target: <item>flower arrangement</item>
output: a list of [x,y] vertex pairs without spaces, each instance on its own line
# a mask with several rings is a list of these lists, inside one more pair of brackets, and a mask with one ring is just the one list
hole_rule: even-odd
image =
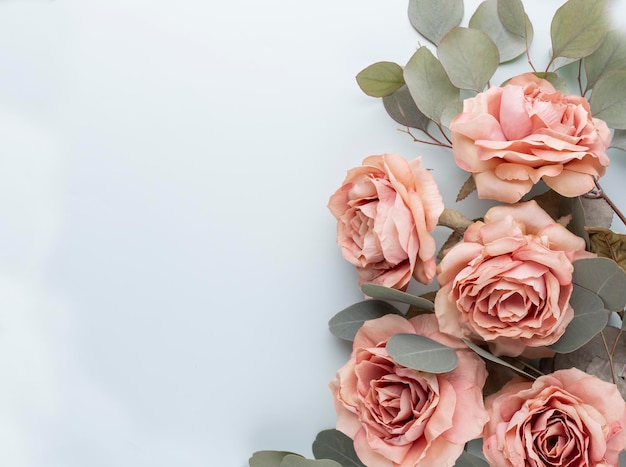
[[[551,18],[551,53],[544,71],[536,70],[529,53],[534,31],[521,0],[484,0],[462,28],[463,0],[409,0],[409,22],[432,45],[420,46],[404,67],[390,62],[377,62],[357,74],[357,83],[366,94],[382,99],[386,111],[417,142],[450,148],[457,166],[470,173],[456,201],[472,196],[501,202],[474,220],[444,205],[436,180],[419,156],[411,162],[396,154],[371,155],[349,171],[342,185],[329,199],[328,208],[337,221],[337,240],[344,258],[357,268],[358,285],[366,298],[335,315],[328,324],[332,334],[353,343],[351,357],[329,385],[337,414],[337,428],[320,432],[313,444],[314,460],[285,451],[258,451],[249,460],[250,467],[347,466],[390,467],[441,466],[618,466],[626,448],[625,362],[617,362],[626,347],[620,336],[626,327],[626,237],[609,229],[614,214],[626,225],[626,219],[598,183],[609,166],[608,148],[626,149],[626,35],[609,27],[606,0],[567,0]],[[500,64],[525,57],[531,69],[496,86],[489,81]],[[452,231],[439,253],[432,234],[438,224]],[[430,284],[436,281],[440,288],[422,294],[408,293],[410,284]],[[573,80],[578,92],[568,90]]]

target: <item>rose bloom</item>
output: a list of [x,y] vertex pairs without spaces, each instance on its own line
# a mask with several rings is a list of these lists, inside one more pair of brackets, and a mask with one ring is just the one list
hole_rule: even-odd
[[572,287],[573,260],[594,255],[585,252],[585,242],[554,221],[535,201],[511,205],[496,206],[488,210],[483,221],[475,222],[468,227],[461,242],[452,247],[440,262],[438,279],[441,286],[435,298],[435,310],[442,332],[459,337],[488,342],[494,354],[514,356],[521,354],[527,346],[540,347],[554,343],[562,336],[574,313],[569,303]]
[[328,207],[337,220],[337,240],[346,259],[357,267],[359,284],[370,283],[405,290],[412,275],[422,283],[431,283],[436,271],[435,259],[436,245],[431,235],[444,208],[442,199],[434,179],[428,170],[420,168],[421,157],[409,162],[399,155],[385,154],[366,158],[361,166],[349,170],[343,184],[330,198]]
[[[378,467],[453,466],[460,455],[466,442],[480,436],[487,417],[483,402],[482,390],[487,374],[484,362],[461,341],[438,331],[436,318],[432,315],[419,315],[409,320],[397,315],[387,315],[378,319],[366,321],[355,337],[351,360],[337,372],[336,379],[330,384],[338,416],[337,429],[353,439],[356,453],[365,465]],[[396,363],[387,353],[385,346],[389,338],[396,333],[409,333],[422,335],[446,345],[457,349],[458,367],[447,373],[433,374],[405,367]]]
[[541,179],[555,191],[566,197],[574,197],[588,192],[595,187],[594,179],[603,175],[609,162],[606,152],[611,140],[610,130],[604,121],[592,117],[588,102],[583,97],[576,95],[565,95],[555,89],[551,83],[528,72],[513,78],[502,87],[492,87],[486,91],[464,101],[463,112],[454,119],[450,126],[454,156],[457,163],[461,168],[472,173],[477,186],[478,196],[505,202],[516,202]]
[[483,451],[490,465],[500,467],[521,467],[564,466],[571,467],[604,466],[618,466],[618,453],[626,447],[626,405],[615,385],[603,381],[576,368],[571,368],[540,377],[533,382],[514,380],[485,400],[490,419],[483,433]]

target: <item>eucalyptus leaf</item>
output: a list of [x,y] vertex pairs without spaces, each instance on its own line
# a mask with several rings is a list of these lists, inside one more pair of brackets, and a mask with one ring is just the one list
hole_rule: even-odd
[[464,12],[464,7],[463,0],[409,0],[408,15],[411,24],[419,33],[436,45],[438,45],[443,36],[454,27],[460,25]]
[[341,464],[342,467],[366,467],[359,459],[354,449],[353,440],[343,433],[335,429],[330,429],[319,432],[312,446],[313,453],[316,459],[331,459]]
[[618,457],[619,467],[626,467],[626,451],[621,451]]
[[459,115],[463,110],[463,102],[459,101],[453,101],[448,104],[443,110],[440,119],[441,124],[446,128],[450,128],[450,125],[453,119]]
[[594,293],[579,286],[574,285],[570,300],[570,304],[574,310],[574,317],[567,327],[564,334],[560,337],[558,341],[548,347],[558,353],[568,353],[578,349],[588,342],[599,332],[605,327],[608,322],[609,315],[604,309],[604,305],[599,296]]
[[383,97],[393,93],[404,85],[403,72],[402,67],[396,63],[383,61],[375,63],[367,67],[357,74],[356,79],[359,86],[365,94],[374,97]]
[[283,459],[279,467],[342,467],[342,465],[335,461],[330,459],[323,459],[315,460],[307,459],[303,457],[295,455],[286,455]]
[[291,452],[283,451],[271,451],[267,450],[265,451],[260,451],[254,452],[252,456],[249,460],[249,467],[279,467],[281,463],[285,456],[290,455],[298,456],[299,455]]
[[399,310],[390,304],[381,300],[372,299],[362,301],[352,305],[339,312],[328,321],[329,329],[332,334],[337,337],[344,340],[353,341],[356,334],[366,320],[379,318],[387,314],[401,314]]
[[438,56],[452,84],[456,87],[481,92],[495,72],[500,62],[498,48],[492,39],[484,32],[478,29],[455,27],[441,39],[437,52]]
[[619,30],[609,31],[599,48],[594,52],[583,60],[584,67],[587,80],[587,89],[592,89],[595,84],[600,77],[612,71],[621,70],[626,69],[626,36],[623,31]]
[[442,65],[427,47],[421,46],[409,60],[404,70],[404,79],[412,97],[421,112],[435,122],[440,122],[443,111],[451,102],[460,101],[460,90],[452,84]]
[[509,61],[525,53],[527,48],[527,43],[531,42],[533,34],[533,30],[532,25],[522,10],[523,17],[522,21],[526,21],[529,37],[528,42],[524,34],[519,35],[512,32],[507,29],[502,22],[498,11],[502,0],[485,0],[479,6],[469,21],[469,27],[481,30],[487,34],[493,41],[496,45],[499,52],[499,60],[501,63]]
[[569,0],[556,11],[551,24],[551,37],[553,58],[559,57],[582,58],[591,54],[600,46],[608,30],[607,5],[607,0]]
[[528,18],[525,13],[523,4],[521,0],[496,0],[496,13],[499,21],[508,32],[524,39],[527,37],[527,24]]
[[577,197],[570,198],[566,197],[562,197],[562,200],[559,206],[559,216],[571,215],[571,219],[566,227],[571,232],[585,240],[585,244],[589,245],[589,236],[586,227],[586,219],[583,201],[587,201],[587,198]]
[[606,258],[587,258],[578,260],[574,262],[573,283],[590,291],[597,294],[602,300],[606,309],[613,311],[622,311],[626,305],[626,274],[613,260]]
[[446,346],[424,336],[413,334],[396,334],[387,341],[386,349],[390,356],[398,363],[406,367],[412,368],[417,370],[436,374],[448,372],[454,369],[458,364],[458,359],[455,349]]
[[584,210],[584,220],[587,227],[604,227],[609,228],[613,222],[614,212],[604,198],[600,197],[588,197],[582,196],[580,198],[581,204]]
[[417,107],[406,85],[404,85],[392,94],[382,98],[385,109],[392,119],[404,126],[419,129],[423,131],[427,130],[428,125],[431,120],[422,113]]
[[626,235],[614,232],[607,228],[595,227],[588,229],[590,240],[590,250],[599,256],[612,259],[626,272]]
[[626,130],[614,130],[614,132],[610,147],[622,150],[622,151],[626,151]]
[[516,367],[513,365],[483,349],[470,341],[464,339],[463,341],[467,346],[481,357],[494,363],[501,365],[514,371],[518,374],[523,376],[534,381],[535,377],[521,369]]
[[434,304],[430,301],[424,298],[417,296],[395,289],[373,284],[363,284],[361,287],[361,291],[366,295],[373,298],[384,300],[390,300],[420,307],[425,309],[434,310]]
[[455,463],[455,467],[490,467],[487,461],[467,452],[468,451],[463,451],[460,456]]
[[599,118],[605,121],[609,127],[619,129],[626,129],[626,70],[620,70],[616,71],[612,71],[599,78],[594,87],[590,100],[590,105],[591,111],[594,117]]

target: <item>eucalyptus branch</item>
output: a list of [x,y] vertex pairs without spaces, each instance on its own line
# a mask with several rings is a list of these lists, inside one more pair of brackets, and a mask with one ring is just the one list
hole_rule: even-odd
[[452,141],[449,139],[442,126],[440,123],[438,123],[436,124],[439,130],[442,135],[450,145],[452,145]]
[[429,141],[417,138],[411,131],[412,130],[408,127],[405,129],[398,128],[398,131],[408,134],[412,138],[414,142],[437,146],[448,148],[452,148],[451,144],[446,144],[448,143],[443,142],[436,138],[427,131],[420,130],[433,141]]
[[605,335],[604,336],[604,331],[600,331],[600,333],[607,355],[610,367],[613,384],[617,384],[617,380],[616,379],[612,353],[609,350]]

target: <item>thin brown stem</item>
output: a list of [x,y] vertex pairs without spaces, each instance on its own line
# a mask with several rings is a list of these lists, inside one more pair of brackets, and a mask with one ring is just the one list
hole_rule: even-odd
[[609,350],[605,335],[603,331],[600,332],[600,333],[607,355],[610,367],[613,384],[617,384],[614,368],[613,358],[612,354]]
[[584,94],[582,86],[582,79],[581,81],[582,73],[582,60],[579,60],[578,63],[578,75],[577,77],[580,93],[581,96],[584,96]]
[[408,126],[407,129],[403,129],[399,128],[398,131],[408,134],[413,140],[415,142],[431,145],[443,147],[447,148],[451,148],[452,146],[441,141],[434,137],[429,133],[424,131],[424,135],[425,134],[433,141],[429,141],[417,138],[411,131]]
[[621,221],[626,226],[626,218],[624,215],[608,196],[604,191],[598,182],[599,181],[595,181],[596,190],[585,195],[585,197],[592,198],[602,198],[606,202]]

